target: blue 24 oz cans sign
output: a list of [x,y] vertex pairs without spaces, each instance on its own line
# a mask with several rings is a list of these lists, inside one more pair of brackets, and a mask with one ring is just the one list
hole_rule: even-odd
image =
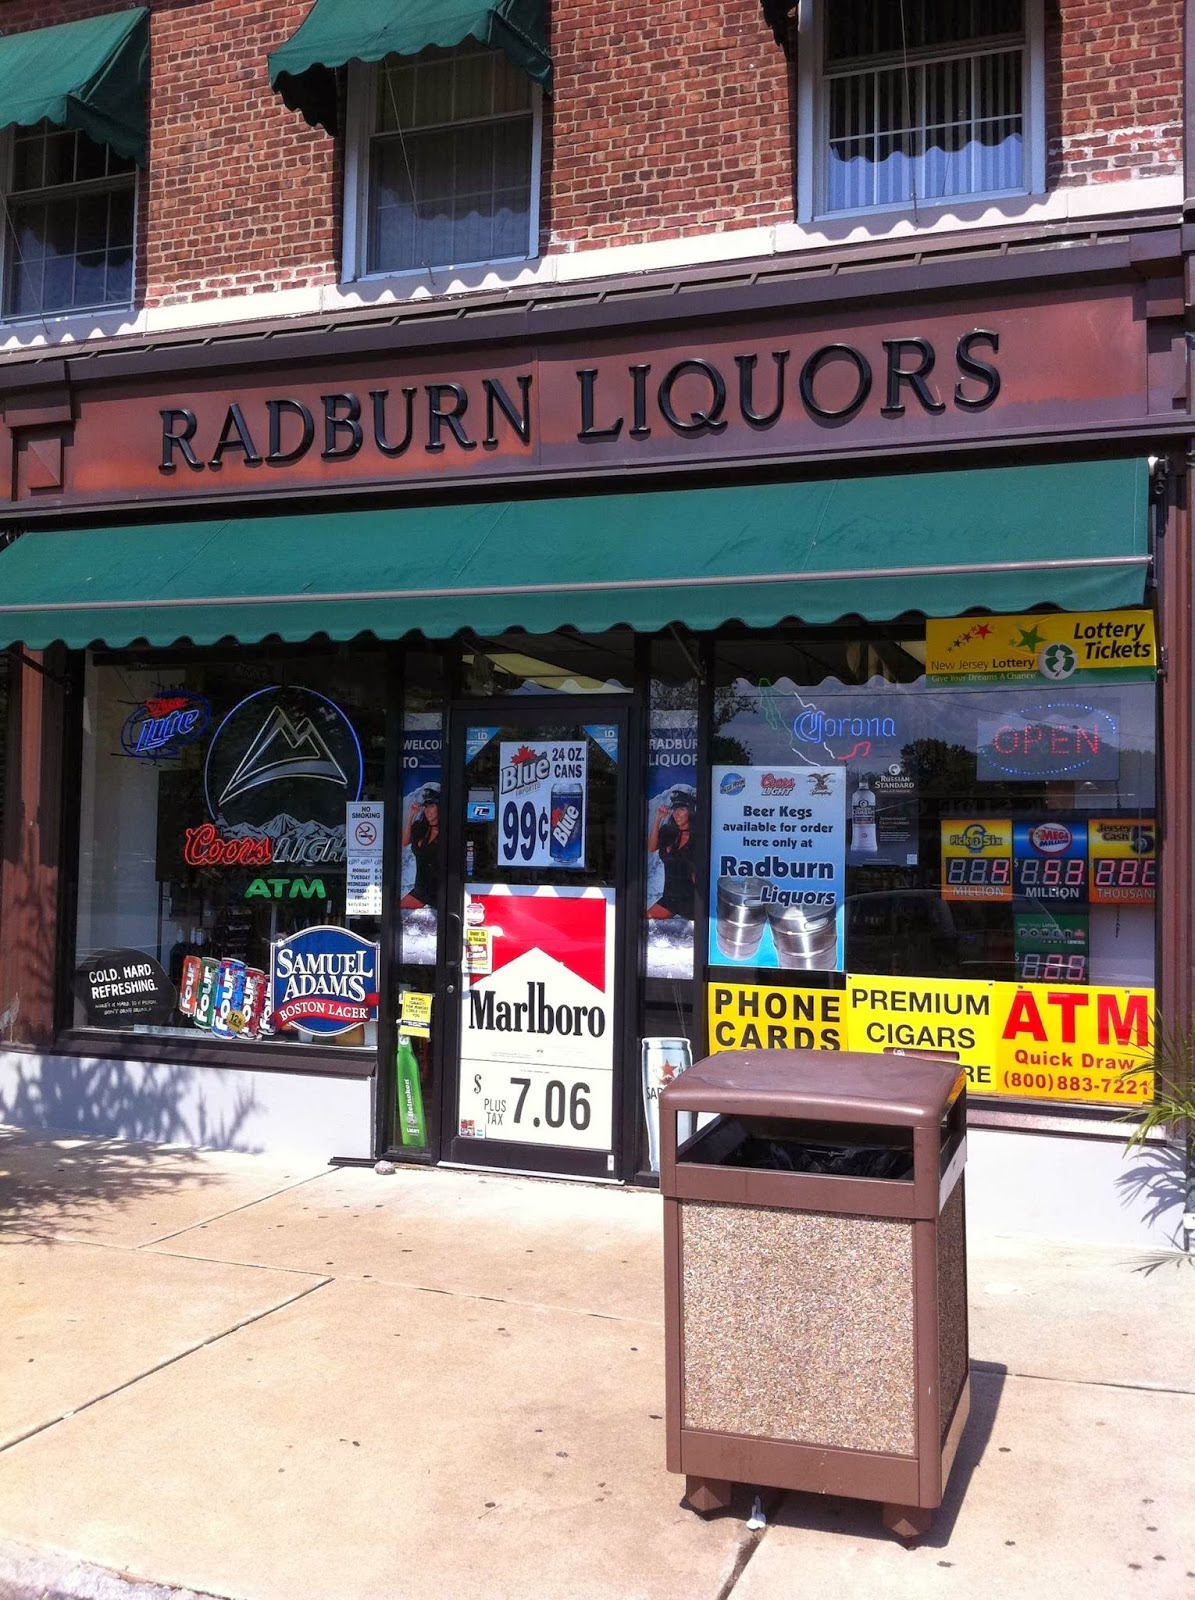
[[277,941],[271,948],[271,1022],[275,1030],[298,1026],[320,1037],[331,1037],[378,1018],[379,946],[343,928],[323,925],[309,928]]

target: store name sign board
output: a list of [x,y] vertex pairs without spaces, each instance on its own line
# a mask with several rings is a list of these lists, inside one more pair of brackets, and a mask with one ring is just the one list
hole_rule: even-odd
[[[1139,418],[1146,355],[1144,331],[1130,295],[1112,286],[1068,291],[1041,305],[1004,290],[977,309],[974,298],[898,317],[884,301],[820,308],[777,307],[681,325],[645,318],[588,330],[547,329],[537,344],[507,339],[501,317],[485,319],[485,343],[458,344],[469,320],[429,324],[424,334],[415,319],[378,332],[379,348],[347,358],[335,334],[304,336],[303,356],[274,366],[265,340],[253,361],[239,345],[224,369],[184,365],[159,383],[80,372],[70,398],[74,423],[64,427],[62,487],[27,483],[23,457],[0,471],[0,494],[46,506],[267,496],[403,483],[498,482],[549,473],[572,476],[894,449],[1000,438],[1034,431],[1097,406],[1102,419]],[[673,318],[698,300],[672,297]]]
[[926,645],[926,678],[930,686],[965,687],[1007,684],[1070,684],[1153,680],[1157,666],[1153,614],[1142,609],[1109,613],[1070,613],[928,619]]

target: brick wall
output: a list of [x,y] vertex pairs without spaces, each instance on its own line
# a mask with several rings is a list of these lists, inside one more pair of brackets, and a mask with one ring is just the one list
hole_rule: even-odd
[[[587,249],[789,221],[794,214],[792,71],[764,22],[759,0],[550,0],[556,91],[546,122],[542,242],[546,251]],[[138,281],[150,306],[337,281],[340,251],[341,144],[285,108],[269,87],[265,56],[304,18],[311,0],[151,0],[151,168],[143,177]],[[1046,0],[1049,176],[1052,187],[1176,172],[1181,168],[1181,0],[1135,0],[1129,21],[1119,0]],[[0,0],[0,29],[10,32],[109,11],[119,0]]]
[[1065,187],[1181,172],[1182,166],[1182,0],[1137,0],[1129,7],[1115,0],[1064,0],[1057,8],[1047,0],[1046,53],[1048,185]]

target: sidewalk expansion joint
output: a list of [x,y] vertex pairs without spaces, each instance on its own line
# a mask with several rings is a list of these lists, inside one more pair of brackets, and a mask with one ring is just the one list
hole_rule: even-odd
[[325,1277],[282,1301],[192,1344],[95,1396],[81,1402],[70,1410],[39,1424],[0,1444],[1,1454],[101,1403],[155,1374],[181,1362],[189,1357],[290,1306],[334,1281]]
[[327,1172],[317,1172],[237,1205],[170,1232],[145,1241],[135,1248],[146,1249],[254,1207],[276,1197],[329,1176]]
[[760,1496],[765,1514],[768,1520],[764,1527],[752,1530],[745,1530],[737,1551],[732,1569],[718,1591],[715,1600],[728,1600],[737,1586],[753,1556],[765,1537],[775,1515],[784,1497],[783,1490],[761,1490]]
[[972,1372],[979,1375],[1063,1384],[1087,1388],[1097,1388],[1148,1394],[1188,1396],[1195,1394],[1193,1388],[1143,1382],[1090,1379],[1015,1370],[1007,1368],[1001,1364],[972,1359],[970,1364]]

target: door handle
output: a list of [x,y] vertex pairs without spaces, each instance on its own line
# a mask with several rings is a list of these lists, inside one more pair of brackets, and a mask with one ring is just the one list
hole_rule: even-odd
[[459,972],[462,963],[463,947],[463,922],[459,913],[450,910],[447,914],[448,930],[449,936],[448,941],[447,964]]

